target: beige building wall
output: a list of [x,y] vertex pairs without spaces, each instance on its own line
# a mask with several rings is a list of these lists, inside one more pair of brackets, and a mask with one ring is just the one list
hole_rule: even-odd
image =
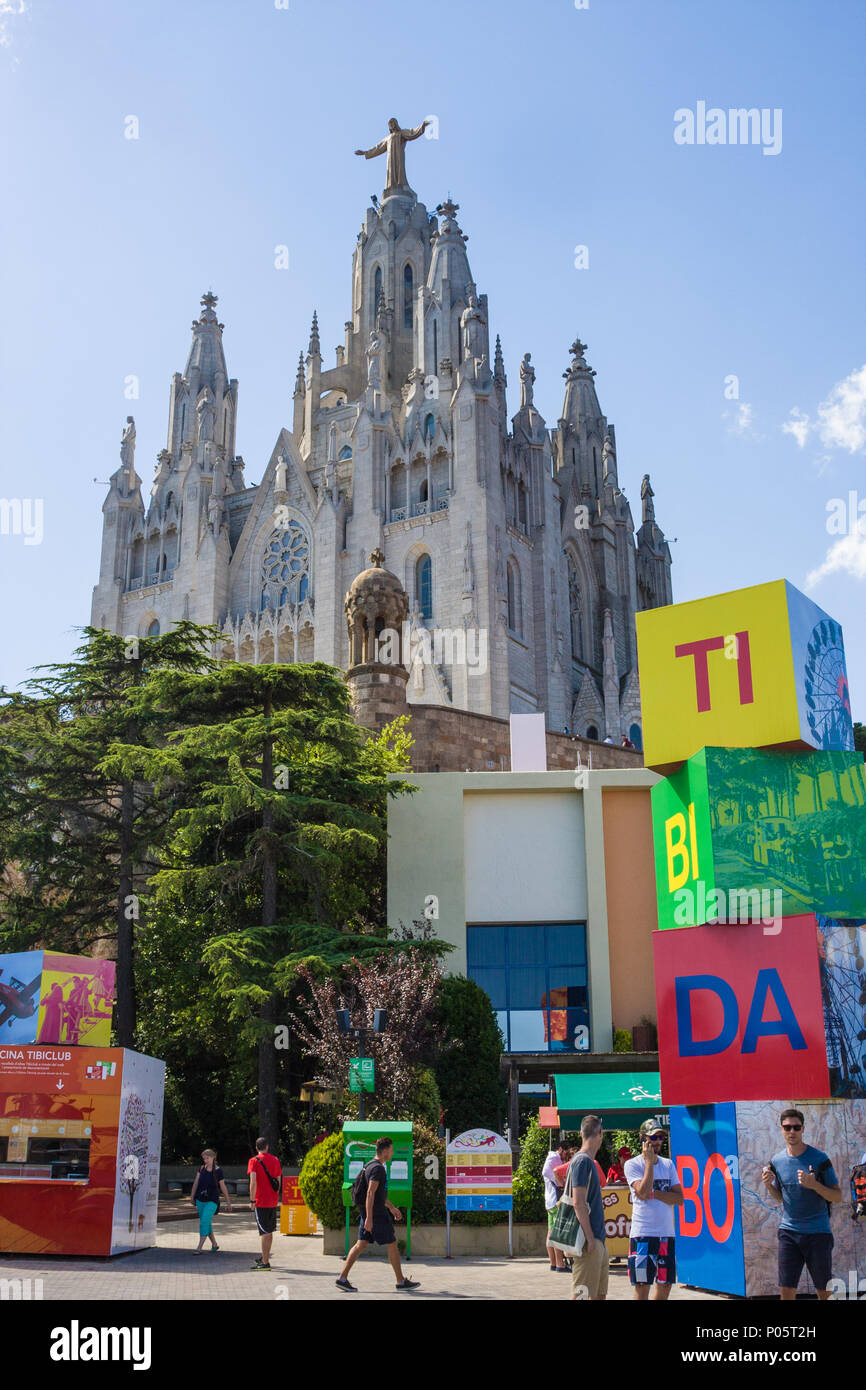
[[[630,1001],[626,978],[637,971],[645,977],[635,988],[634,999],[654,999],[650,931],[655,888],[643,875],[631,896],[618,881],[631,873],[628,850],[634,834],[642,845],[649,832],[649,790],[658,777],[647,769],[588,771],[585,787],[575,788],[575,772],[415,774],[406,779],[419,789],[392,802],[389,809],[388,920],[392,929],[424,916],[425,904],[439,936],[455,945],[446,967],[453,973],[466,974],[466,924],[477,922],[515,923],[586,920],[592,1040],[594,1052],[612,1051],[613,999]],[[619,846],[608,861],[605,818],[608,832],[616,836]],[[608,814],[603,803],[610,790],[618,793]],[[614,915],[614,947],[609,936],[609,903]],[[640,1016],[625,1022],[616,1017],[616,1025],[630,1027]],[[637,956],[628,946],[639,944]]]

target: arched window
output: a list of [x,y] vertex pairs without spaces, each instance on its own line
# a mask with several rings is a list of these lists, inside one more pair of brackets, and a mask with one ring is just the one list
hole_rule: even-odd
[[377,266],[374,279],[374,296],[373,311],[374,321],[379,309],[383,291],[383,279],[381,266]]
[[431,621],[433,616],[432,599],[432,561],[430,556],[426,554],[421,556],[417,562],[415,575],[416,587],[416,597],[421,617],[426,621]]
[[428,485],[425,478],[420,485],[419,494],[419,501],[424,502],[428,501]]
[[424,439],[432,441],[435,431],[435,418],[431,412],[425,418],[423,429]]
[[637,750],[642,750],[642,732],[640,726],[636,724],[631,724],[629,732],[629,738]]
[[413,326],[413,273],[411,265],[407,263],[404,268],[403,281],[403,324],[405,329],[411,330]]
[[576,660],[584,660],[583,627],[583,617],[582,596],[576,570],[573,566],[569,564],[568,575],[569,607],[572,657]]
[[586,738],[597,741],[598,739],[598,731],[595,725],[590,725],[587,729]]
[[521,482],[518,486],[518,526],[525,532],[527,532],[527,509],[526,490]]
[[522,604],[520,588],[520,576],[516,565],[513,561],[509,561],[507,567],[507,618],[508,628],[519,637],[523,636],[522,621]]
[[261,608],[278,608],[287,603],[297,606],[306,598],[309,587],[309,572],[310,550],[308,538],[299,524],[292,519],[286,528],[275,532],[266,546],[262,570]]
[[346,445],[338,452],[338,461],[350,460],[352,457],[352,446]]
[[145,636],[148,638],[156,637],[160,635],[160,624],[155,618],[148,627]]

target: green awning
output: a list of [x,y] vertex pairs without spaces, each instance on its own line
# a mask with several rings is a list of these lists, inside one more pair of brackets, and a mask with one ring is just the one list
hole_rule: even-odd
[[558,1074],[554,1076],[556,1101],[559,1112],[580,1115],[618,1111],[642,1111],[649,1115],[662,1109],[662,1102],[659,1072],[580,1073]]

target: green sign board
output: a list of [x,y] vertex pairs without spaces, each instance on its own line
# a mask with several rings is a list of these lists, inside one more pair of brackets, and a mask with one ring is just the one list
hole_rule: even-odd
[[375,1083],[374,1058],[362,1057],[350,1059],[350,1065],[349,1086],[350,1092],[357,1093],[362,1091],[373,1092]]

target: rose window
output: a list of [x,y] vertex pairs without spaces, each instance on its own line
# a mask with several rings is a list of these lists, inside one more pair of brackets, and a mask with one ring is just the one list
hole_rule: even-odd
[[261,608],[280,608],[286,604],[296,606],[302,603],[307,595],[309,586],[309,542],[304,530],[292,520],[287,528],[275,534],[268,544],[263,559]]

